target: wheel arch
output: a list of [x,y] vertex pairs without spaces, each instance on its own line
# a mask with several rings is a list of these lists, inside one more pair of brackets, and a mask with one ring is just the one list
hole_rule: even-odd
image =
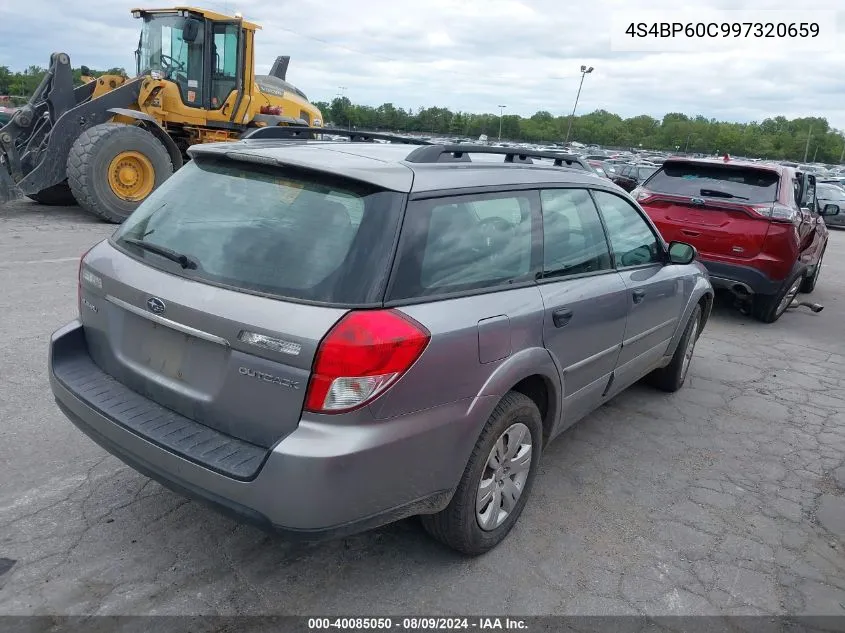
[[563,387],[559,372],[549,352],[544,348],[534,347],[522,350],[504,360],[489,377],[478,393],[471,408],[483,406],[485,410],[478,412],[478,417],[485,423],[503,397],[510,391],[516,391],[532,399],[537,405],[542,417],[543,425],[544,444],[550,439],[561,417],[561,406]]
[[174,172],[183,166],[184,163],[182,153],[172,138],[154,117],[146,113],[126,108],[112,108],[107,111],[116,116],[128,118],[137,121],[139,125],[155,136],[164,146],[167,150],[172,162]]
[[702,332],[713,308],[714,296],[714,291],[709,281],[702,276],[697,278],[684,310],[678,321],[672,338],[664,356],[664,364],[669,362],[684,334],[687,324],[692,313],[696,306],[700,306],[702,311],[701,320],[699,327],[699,333]]

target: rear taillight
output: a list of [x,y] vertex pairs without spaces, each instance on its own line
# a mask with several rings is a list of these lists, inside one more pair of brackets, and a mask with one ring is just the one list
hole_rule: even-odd
[[354,311],[347,314],[330,330],[318,348],[305,402],[305,409],[311,412],[328,414],[344,412],[361,407],[370,402],[397,381],[418,359],[430,340],[430,333],[421,325],[405,315],[395,310]]
[[630,194],[639,202],[643,202],[653,197],[654,194],[650,191],[642,187],[636,187]]
[[90,284],[91,284],[98,288],[102,288],[102,282],[101,278],[86,270],[83,265],[86,257],[94,247],[94,246],[86,250],[80,257],[78,268],[78,306],[79,312],[81,315],[82,301],[82,288],[83,280]]
[[749,208],[756,214],[776,222],[791,223],[797,222],[800,218],[798,211],[789,206],[778,203],[773,204],[759,205],[751,205]]

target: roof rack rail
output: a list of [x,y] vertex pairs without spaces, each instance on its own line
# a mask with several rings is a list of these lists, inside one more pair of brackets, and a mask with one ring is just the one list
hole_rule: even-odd
[[419,145],[431,145],[431,142],[411,137],[376,132],[316,127],[294,126],[266,126],[251,129],[241,135],[240,139],[259,140],[275,139],[284,140],[314,140],[320,135],[341,136],[349,138],[350,142],[373,142],[377,140],[382,140],[397,143]]
[[574,163],[581,167],[581,159],[577,155],[555,152],[506,147],[495,147],[480,145],[458,144],[447,144],[435,145],[431,144],[414,150],[406,157],[407,162],[416,163],[462,162],[471,162],[469,154],[482,154],[503,155],[505,163],[513,163],[532,164],[534,158],[543,158],[553,160],[556,167],[570,166]]

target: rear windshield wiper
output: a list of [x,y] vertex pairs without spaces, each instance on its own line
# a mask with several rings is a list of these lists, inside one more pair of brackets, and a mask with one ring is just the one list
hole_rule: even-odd
[[748,200],[748,198],[736,195],[729,192],[722,191],[713,189],[700,189],[700,195],[708,197],[718,197],[736,199],[744,200]]
[[177,252],[171,249],[135,238],[122,238],[124,242],[128,243],[171,260],[181,265],[183,269],[195,269],[199,266],[196,261],[188,256]]

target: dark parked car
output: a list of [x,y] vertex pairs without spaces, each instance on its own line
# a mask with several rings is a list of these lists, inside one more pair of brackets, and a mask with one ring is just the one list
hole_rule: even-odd
[[[203,499],[269,529],[305,538],[348,534],[417,514],[434,537],[462,552],[476,555],[497,545],[513,527],[527,501],[544,447],[566,428],[644,376],[665,392],[683,385],[696,342],[711,312],[713,289],[690,244],[666,243],[635,201],[610,182],[547,153],[558,165],[531,162],[532,152],[469,146],[245,140],[190,148],[191,160],[149,196],[112,236],[94,246],[79,262],[79,316],[52,335],[49,359],[50,386],[61,409],[81,430],[129,465],[186,495]],[[499,164],[469,158],[495,152]]]
[[7,107],[0,104],[0,127],[5,126],[10,120],[17,108]]
[[817,196],[818,206],[823,212],[826,206],[834,205],[840,209],[840,213],[832,215],[825,215],[824,220],[827,226],[845,227],[845,188],[833,184],[821,183],[817,185]]
[[616,174],[611,176],[611,180],[626,191],[630,192],[641,184],[658,169],[654,166],[648,166],[636,164],[629,164],[625,165],[616,165]]
[[839,211],[834,207],[820,209],[815,196],[815,176],[781,165],[729,160],[673,158],[666,161],[658,171],[633,194],[667,239],[687,240],[697,248],[715,286],[731,290],[741,299],[748,303],[754,316],[764,322],[775,322],[786,310],[799,291],[812,293],[818,279],[829,234],[822,216]]

